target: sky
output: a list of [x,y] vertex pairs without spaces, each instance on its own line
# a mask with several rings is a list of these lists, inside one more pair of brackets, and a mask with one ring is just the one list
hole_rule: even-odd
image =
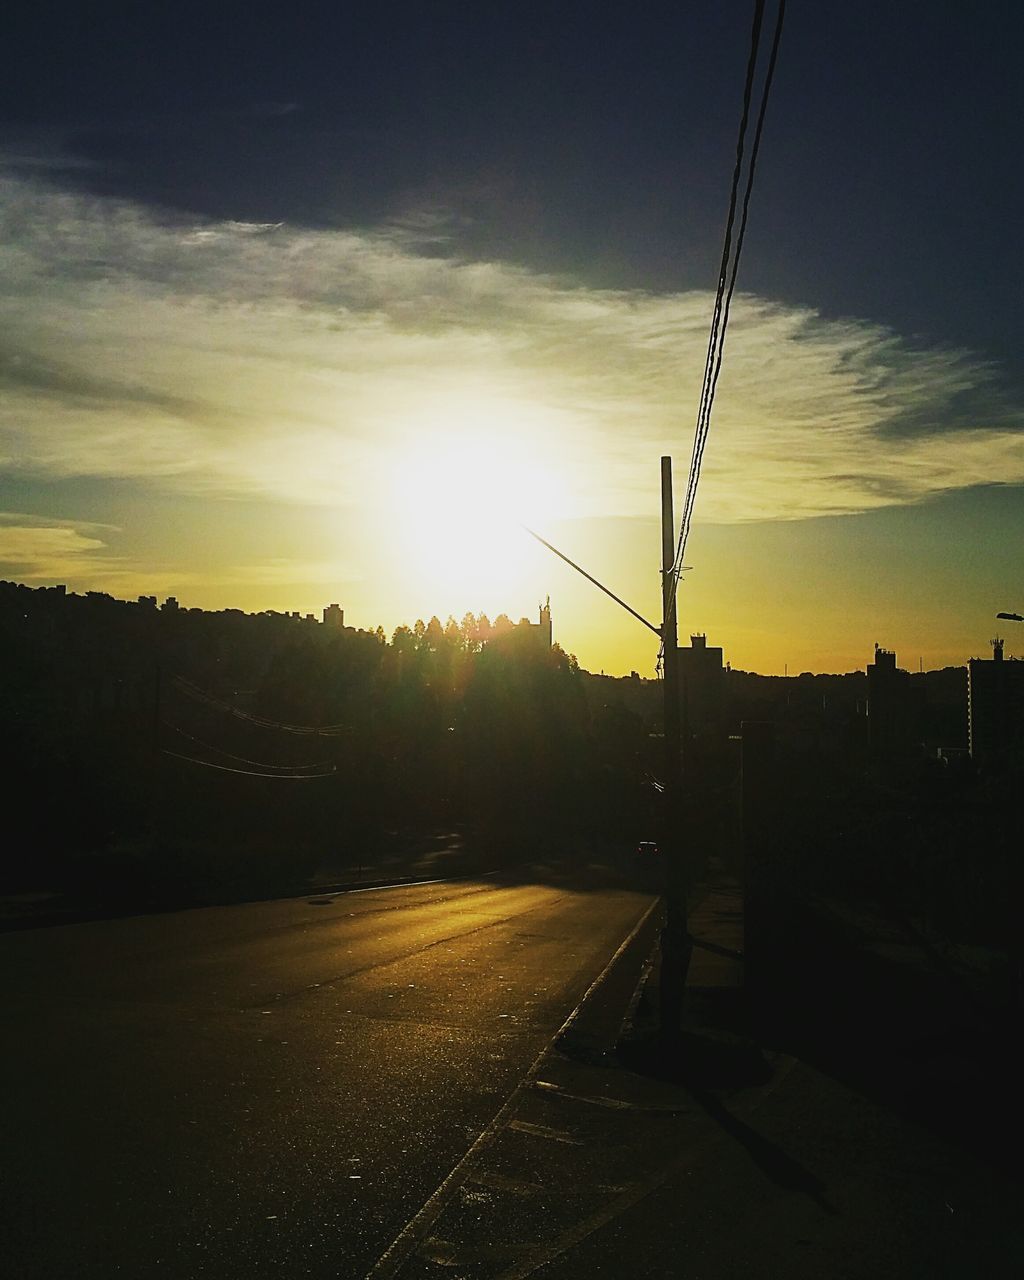
[[[351,625],[373,628],[469,611],[532,617],[550,594],[556,639],[589,670],[653,675],[657,638],[524,533],[531,526],[655,622],[659,613],[659,456],[673,456],[677,494],[685,488],[732,171],[753,4],[296,4],[278,11],[239,4],[49,4],[42,0],[10,17],[0,73],[0,578],[124,596],[175,594],[185,606],[316,611],[337,600]],[[862,669],[879,642],[911,669],[939,667],[987,653],[997,610],[1024,611],[1024,354],[1020,338],[1024,20],[1015,4],[789,2],[680,595],[680,631],[705,633],[735,667],[771,673]],[[1008,623],[1007,652],[1024,652],[1024,625]]]

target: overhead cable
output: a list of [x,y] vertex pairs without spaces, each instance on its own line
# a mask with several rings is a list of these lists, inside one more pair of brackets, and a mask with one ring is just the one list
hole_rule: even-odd
[[649,621],[611,590],[536,532],[524,524],[522,528],[535,539],[612,599],[644,625],[657,634],[661,634],[659,627]]
[[208,693],[183,677],[177,676],[174,683],[183,692],[194,699],[243,721],[263,728],[300,735],[336,737],[348,730],[348,726],[341,724],[322,726],[297,725],[280,722],[246,712]]
[[[723,304],[732,253],[732,235],[742,174],[746,133],[748,125],[764,14],[765,0],[755,0],[751,39],[743,97],[743,104],[736,145],[736,153],[714,306],[709,336],[686,493],[684,501],[684,516],[690,505],[695,488],[701,437],[706,430],[705,424],[709,410],[711,384],[722,324]],[[681,557],[677,549],[676,561]]]
[[269,773],[237,769],[177,753],[164,748],[160,753],[172,758],[195,765],[236,775],[252,777],[269,778],[280,780],[308,780],[316,778],[325,778],[334,776],[334,770],[316,773],[296,774]]
[[733,247],[733,230],[743,169],[746,130],[749,122],[764,13],[764,0],[756,0],[736,155],[719,276],[691,457],[691,461],[673,569],[672,598],[674,602],[691,523],[724,348],[725,337],[747,223],[757,159],[785,15],[785,0],[779,0],[771,52],[762,88],[742,205],[739,230]]
[[207,750],[240,763],[287,773],[325,769],[329,770],[333,767],[329,762],[323,761],[297,765],[288,765],[259,761],[237,755],[197,737],[166,721],[161,721],[161,725]]
[[[678,581],[690,528],[718,379],[721,370],[726,332],[748,220],[750,203],[756,167],[785,15],[785,0],[779,0],[775,30],[762,90],[748,167],[739,228],[729,274],[728,288],[722,303],[723,279],[721,275],[712,332],[716,350],[712,366],[710,359],[713,343],[709,341],[709,361],[705,369],[705,382],[695,438],[691,466],[674,567],[674,586]],[[727,260],[735,209],[738,181],[742,165],[743,139],[749,116],[750,97],[760,35],[762,0],[758,0],[752,35],[752,46],[744,95],[744,101],[722,263]]]

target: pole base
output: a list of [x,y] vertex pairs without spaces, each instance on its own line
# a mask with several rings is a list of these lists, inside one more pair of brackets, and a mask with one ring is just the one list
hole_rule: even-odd
[[659,990],[659,1036],[663,1046],[672,1047],[679,1043],[682,1030],[682,1017],[685,989],[692,949],[692,942],[685,925],[667,924],[661,934],[661,964]]

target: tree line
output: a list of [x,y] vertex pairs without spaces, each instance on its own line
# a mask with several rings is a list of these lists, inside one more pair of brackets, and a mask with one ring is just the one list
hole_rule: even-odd
[[393,631],[344,628],[288,615],[178,609],[4,584],[0,586],[0,658],[9,677],[0,693],[5,725],[2,766],[9,785],[8,822],[13,832],[2,874],[9,887],[48,882],[208,900],[302,883],[317,867],[379,864],[441,831],[458,831],[497,858],[595,840],[633,841],[649,807],[649,736],[639,715],[592,704],[576,658],[548,641],[546,629],[500,616],[418,620]]

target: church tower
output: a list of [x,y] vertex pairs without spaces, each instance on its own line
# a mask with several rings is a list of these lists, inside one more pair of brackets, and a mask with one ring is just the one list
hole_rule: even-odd
[[550,605],[550,596],[547,596],[544,604],[540,607],[539,620],[541,639],[541,643],[550,648],[552,644],[552,625]]

